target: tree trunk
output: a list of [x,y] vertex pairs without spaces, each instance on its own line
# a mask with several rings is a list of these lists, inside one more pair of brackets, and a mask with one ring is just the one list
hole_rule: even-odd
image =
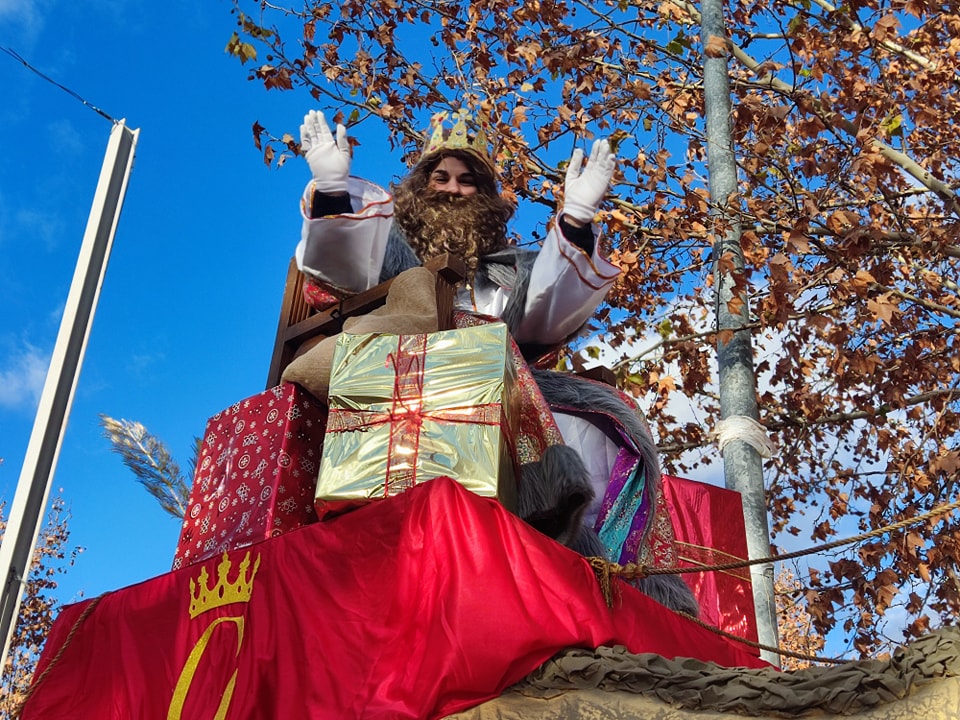
[[[704,48],[704,89],[709,187],[716,235],[714,250],[714,272],[721,417],[725,419],[741,415],[758,420],[755,378],[752,355],[747,294],[735,290],[735,278],[743,276],[744,258],[740,243],[741,228],[737,198],[737,176],[730,125],[731,106],[726,48],[726,34],[721,0],[702,0],[701,38]],[[724,446],[723,457],[726,486],[742,494],[749,555],[751,559],[770,555],[769,531],[761,461],[756,449],[742,440],[734,439]],[[777,647],[776,611],[773,590],[773,567],[769,564],[751,566],[759,642]],[[763,650],[764,659],[779,664],[779,655]]]

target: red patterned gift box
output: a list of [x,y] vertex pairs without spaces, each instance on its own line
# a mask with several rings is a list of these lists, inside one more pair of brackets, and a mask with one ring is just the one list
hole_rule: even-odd
[[300,387],[287,383],[248,398],[213,416],[207,423],[190,498],[173,564],[176,569],[317,521],[313,503],[326,419],[326,408]]
[[418,483],[441,476],[448,476],[476,494],[496,498],[511,510],[516,506],[515,471],[509,445],[516,432],[519,410],[515,370],[509,350],[509,335],[503,322],[421,335],[341,334],[335,348],[329,391],[329,416],[315,504],[321,517],[399,493]]

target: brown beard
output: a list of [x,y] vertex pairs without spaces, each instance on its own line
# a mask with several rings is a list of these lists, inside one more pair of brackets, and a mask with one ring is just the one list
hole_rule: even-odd
[[468,196],[433,191],[427,187],[415,188],[406,180],[395,191],[394,218],[418,258],[423,261],[447,252],[460,256],[467,266],[468,278],[472,279],[479,264],[479,258],[509,245],[507,238],[507,223],[513,212],[513,205],[496,194],[490,194],[480,191]]

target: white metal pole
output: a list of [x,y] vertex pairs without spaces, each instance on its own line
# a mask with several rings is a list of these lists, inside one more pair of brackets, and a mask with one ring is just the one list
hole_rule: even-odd
[[79,255],[14,498],[0,548],[0,576],[4,581],[0,603],[0,635],[4,642],[0,668],[5,666],[25,583],[39,532],[41,517],[45,509],[82,363],[133,162],[139,130],[130,130],[122,120],[115,123],[111,132]]

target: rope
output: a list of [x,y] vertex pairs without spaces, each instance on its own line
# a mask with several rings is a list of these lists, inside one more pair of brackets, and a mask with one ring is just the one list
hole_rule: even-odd
[[752,641],[746,639],[711,625],[690,614],[680,611],[673,611],[704,628],[729,639],[757,649],[769,651],[779,655],[812,662],[835,664],[842,664],[849,661],[839,658],[831,658],[804,654]]
[[[783,649],[749,640],[711,625],[688,613],[677,610],[670,610],[674,613],[694,622],[702,627],[728,639],[757,649],[769,651],[780,655],[811,662],[840,664],[847,660],[809,655]],[[594,557],[588,559],[597,577],[601,592],[608,607],[612,607],[620,591],[611,582],[612,575],[611,570],[612,563],[607,562],[601,558]],[[698,571],[710,568],[697,568]]]
[[819,552],[825,552],[842,546],[859,542],[913,525],[948,513],[960,507],[960,498],[952,502],[938,507],[922,515],[902,520],[849,538],[837,540],[826,544],[784,554],[707,566],[703,565],[684,567],[650,567],[643,564],[631,563],[620,565],[599,557],[588,558],[591,565],[598,574],[598,579],[602,567],[602,573],[627,580],[638,579],[653,575],[682,574],[702,572],[731,570],[761,564],[767,564],[789,560]]
[[[701,565],[686,567],[650,567],[642,564],[630,563],[623,566],[600,557],[586,557],[597,578],[601,592],[608,607],[613,607],[617,587],[612,582],[613,577],[629,580],[640,579],[653,575],[660,575],[732,570],[758,564],[766,564],[793,559],[817,552],[824,552],[841,546],[855,543],[904,528],[948,513],[960,507],[960,497],[953,502],[937,507],[925,514],[897,522],[859,535],[803,550],[751,560],[743,560],[709,566]],[[705,623],[696,617],[680,611],[674,612],[717,634],[737,642],[762,650],[766,650],[784,656],[812,662],[839,664],[847,661],[841,659],[807,655],[751,641]]]
[[716,441],[720,452],[722,453],[726,445],[733,440],[740,440],[750,445],[762,458],[771,458],[776,451],[776,446],[768,436],[763,425],[753,418],[745,415],[734,415],[717,422],[710,434]]
[[57,665],[65,651],[72,641],[79,628],[100,602],[110,592],[106,592],[91,600],[74,623],[61,646],[39,677],[35,678],[26,692],[23,699],[12,714],[13,719],[19,718],[26,704],[44,681],[52,669]]

